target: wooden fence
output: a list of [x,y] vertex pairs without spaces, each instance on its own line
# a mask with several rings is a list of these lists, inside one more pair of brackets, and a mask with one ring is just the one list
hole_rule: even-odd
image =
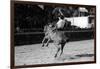
[[[14,42],[15,46],[22,45],[31,44],[35,44],[33,43],[37,44],[35,43],[41,43],[44,36],[44,32],[27,32],[23,33],[15,33],[14,36]],[[93,30],[83,30],[79,31],[80,30],[76,31],[64,31],[67,37],[69,37],[70,41],[75,41],[82,40],[93,39],[94,34]]]

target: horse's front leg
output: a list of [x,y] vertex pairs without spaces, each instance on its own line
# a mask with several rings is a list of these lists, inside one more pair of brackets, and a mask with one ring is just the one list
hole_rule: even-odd
[[46,44],[47,48],[50,41],[50,38],[49,38]]
[[44,37],[42,41],[42,47],[44,47],[44,42],[46,38]]

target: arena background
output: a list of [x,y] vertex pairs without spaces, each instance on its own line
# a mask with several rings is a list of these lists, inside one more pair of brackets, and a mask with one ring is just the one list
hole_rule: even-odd
[[[46,24],[51,22],[51,23],[56,20],[57,20],[57,15],[60,13],[57,11],[60,6],[61,11],[67,19],[68,20],[72,20],[70,21],[69,21],[69,25],[66,27],[64,29],[65,32],[67,37],[69,37],[70,41],[85,40],[89,39],[93,39],[94,37],[94,23],[95,19],[94,21],[95,14],[94,9],[93,7],[83,7],[84,8],[82,10],[78,10],[82,7],[66,6],[65,7],[63,6],[55,5],[51,6],[53,5],[42,5],[26,4],[28,3],[24,4],[20,4],[16,3],[14,5],[14,32],[15,30],[14,39],[14,44],[18,46],[19,45],[32,44],[41,43],[44,36],[43,29]],[[88,23],[92,26],[90,27],[84,27],[84,22],[85,21],[87,23]],[[86,20],[82,20],[85,18]],[[74,19],[74,23],[73,21],[72,19]],[[81,24],[78,26],[77,25],[79,24]],[[76,25],[74,25],[75,24],[76,22]],[[93,23],[93,27],[92,25]],[[84,28],[81,28],[82,27],[83,27]],[[84,9],[85,8],[85,11]],[[89,16],[91,17],[88,17]]]

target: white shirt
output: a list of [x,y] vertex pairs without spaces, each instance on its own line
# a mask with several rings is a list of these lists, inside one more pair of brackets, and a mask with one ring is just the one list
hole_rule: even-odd
[[65,20],[59,19],[59,21],[57,23],[57,27],[58,29],[63,28],[65,24]]

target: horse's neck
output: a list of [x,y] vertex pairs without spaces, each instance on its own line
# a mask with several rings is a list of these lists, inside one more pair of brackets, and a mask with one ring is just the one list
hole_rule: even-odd
[[52,28],[49,32],[50,35],[53,36],[56,34],[57,34],[57,30],[52,30]]

